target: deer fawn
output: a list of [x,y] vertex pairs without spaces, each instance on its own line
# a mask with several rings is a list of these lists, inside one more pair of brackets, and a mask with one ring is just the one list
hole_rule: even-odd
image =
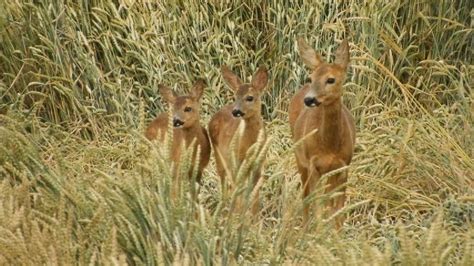
[[[342,102],[343,86],[349,61],[349,46],[347,40],[343,41],[336,52],[336,58],[333,64],[326,63],[303,39],[298,39],[298,51],[305,65],[313,71],[310,75],[311,82],[306,84],[292,97],[289,108],[289,119],[294,141],[302,140],[295,150],[298,171],[301,175],[303,187],[303,198],[307,197],[314,189],[322,175],[350,164],[353,154],[355,142],[355,125],[354,120],[346,106]],[[347,181],[347,170],[329,177],[327,191],[333,190]],[[344,194],[331,200],[329,204],[330,210],[333,213],[343,207],[345,200],[345,188],[342,188]],[[309,210],[308,206],[304,206],[304,220],[308,221]],[[342,225],[344,218],[338,217],[335,224],[338,228]]]
[[[240,122],[244,122],[244,129],[239,143],[236,148],[236,157],[239,164],[242,163],[248,150],[257,140],[260,131],[264,130],[264,125],[261,113],[261,96],[268,81],[268,74],[265,67],[260,67],[253,77],[251,83],[244,84],[228,67],[222,66],[221,72],[224,79],[229,86],[234,92],[235,98],[235,102],[224,107],[214,115],[209,123],[209,132],[215,155],[218,175],[221,177],[222,188],[227,189],[225,180],[227,175],[226,170],[230,164],[231,156],[232,151],[230,145],[235,133],[237,132]],[[260,177],[261,167],[253,172],[252,176],[254,187]],[[258,191],[251,210],[256,214],[258,210]]]
[[[195,163],[197,155],[197,147],[200,146],[199,166],[198,164],[196,181],[200,182],[203,170],[208,164],[210,156],[210,143],[206,129],[200,125],[200,105],[199,101],[203,93],[205,85],[204,80],[198,80],[193,86],[189,95],[183,96],[179,96],[168,87],[163,85],[159,85],[159,90],[161,95],[169,104],[173,106],[173,121],[172,159],[175,163],[175,166],[173,175],[176,175],[181,154],[181,148],[183,143],[187,149],[191,148],[194,150],[192,156],[192,162]],[[169,118],[167,113],[162,113],[155,119],[151,123],[146,130],[145,135],[147,139],[152,140],[158,138],[162,143],[168,130],[168,120]],[[188,176],[191,178],[194,166],[189,171]],[[194,147],[190,147],[193,142]]]

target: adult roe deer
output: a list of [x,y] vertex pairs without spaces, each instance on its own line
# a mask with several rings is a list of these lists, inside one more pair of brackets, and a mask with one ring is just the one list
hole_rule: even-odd
[[[178,168],[182,150],[181,148],[183,144],[186,149],[193,148],[192,162],[195,163],[197,155],[198,145],[200,148],[199,165],[197,167],[197,173],[196,180],[200,183],[203,171],[209,162],[211,149],[207,131],[200,123],[200,99],[203,93],[206,83],[202,80],[198,80],[193,86],[189,95],[183,96],[179,96],[168,87],[164,85],[159,84],[159,91],[162,96],[173,108],[173,115],[172,119],[173,129],[172,152],[172,159],[175,164],[173,176],[175,175]],[[145,135],[147,139],[152,140],[157,138],[163,143],[168,130],[169,118],[167,113],[162,113],[155,118],[150,124],[146,130]],[[192,173],[195,166],[192,166],[187,176],[192,177]]]
[[[354,120],[346,106],[342,102],[343,86],[349,62],[349,46],[347,40],[342,41],[335,54],[335,60],[332,64],[324,62],[320,55],[315,52],[301,37],[298,41],[298,51],[304,63],[312,71],[310,75],[311,82],[306,84],[292,97],[289,108],[289,119],[294,141],[302,140],[295,148],[296,160],[303,187],[303,198],[307,197],[314,189],[321,176],[331,171],[349,165],[352,159],[355,142],[355,125]],[[326,191],[331,191],[343,184],[347,181],[347,170],[328,177],[328,187]],[[343,194],[331,200],[329,206],[332,214],[344,206],[345,199],[345,188],[342,189]],[[304,208],[304,220],[308,222],[309,208],[306,204]],[[338,228],[342,225],[344,218],[340,216],[335,220]]]
[[[244,121],[244,128],[235,152],[239,165],[244,161],[247,151],[257,140],[260,131],[264,130],[264,125],[261,113],[261,96],[268,81],[268,74],[265,67],[260,67],[253,76],[250,83],[243,83],[226,65],[221,68],[221,73],[228,86],[234,91],[235,99],[234,103],[225,106],[213,116],[209,123],[208,127],[211,141],[214,151],[218,175],[220,176],[223,189],[226,189],[226,181],[227,175],[226,170],[230,164],[231,156],[231,142],[236,132],[238,132],[239,124]],[[253,172],[252,180],[254,187],[260,178],[261,166]],[[254,215],[258,210],[258,190],[252,208]]]

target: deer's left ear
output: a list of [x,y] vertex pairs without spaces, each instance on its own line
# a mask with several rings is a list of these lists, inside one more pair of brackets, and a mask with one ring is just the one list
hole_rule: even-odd
[[191,89],[191,93],[192,97],[198,100],[202,97],[204,90],[204,89],[206,86],[206,84],[204,80],[202,79],[198,79],[194,84],[192,88]]
[[256,89],[261,91],[262,90],[265,88],[268,82],[268,72],[266,68],[267,67],[261,66],[253,76],[252,78],[251,85]]
[[344,68],[346,70],[350,60],[349,47],[349,45],[347,39],[344,39],[338,48],[335,53],[336,57],[335,60],[335,64],[337,64]]

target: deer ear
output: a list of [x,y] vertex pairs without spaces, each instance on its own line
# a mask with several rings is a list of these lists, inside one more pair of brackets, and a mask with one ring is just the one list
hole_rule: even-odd
[[221,67],[221,72],[223,77],[225,81],[234,91],[238,90],[240,86],[242,83],[240,79],[226,66],[225,65]]
[[192,97],[198,100],[202,97],[204,90],[204,89],[206,86],[206,84],[204,80],[202,79],[198,79],[194,84],[192,88],[191,89],[191,93]]
[[314,69],[323,62],[320,55],[316,53],[316,52],[313,48],[309,46],[303,38],[299,38],[297,42],[298,42],[298,52],[306,66],[311,69]]
[[268,72],[265,66],[261,66],[253,76],[252,79],[251,84],[255,89],[260,90],[260,91],[264,89],[268,82]]
[[171,90],[168,86],[160,84],[157,86],[159,87],[159,91],[161,95],[168,103],[172,104],[174,103],[177,96],[175,92]]
[[347,40],[345,38],[339,46],[335,53],[335,64],[337,64],[341,66],[345,69],[346,69],[349,63],[350,58],[349,49],[349,45]]

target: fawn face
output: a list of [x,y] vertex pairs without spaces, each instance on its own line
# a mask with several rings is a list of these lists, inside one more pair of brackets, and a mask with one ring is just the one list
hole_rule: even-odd
[[349,62],[349,48],[347,40],[343,41],[336,51],[336,58],[334,63],[330,64],[323,61],[320,55],[315,52],[303,39],[298,39],[298,50],[301,57],[306,66],[310,68],[312,72],[310,75],[311,82],[309,91],[304,98],[304,104],[308,107],[315,107],[321,105],[329,105],[342,96],[342,85],[345,79],[347,67]]
[[173,91],[168,87],[164,85],[159,85],[159,89],[160,93],[163,97],[169,104],[173,106],[173,127],[178,128],[187,128],[191,127],[197,123],[199,123],[200,115],[200,105],[199,101],[203,93],[204,88],[205,84],[203,80],[198,80],[193,86],[189,95],[183,96],[179,96]]
[[243,84],[241,80],[226,66],[222,66],[221,70],[223,77],[226,82],[234,92],[235,98],[234,106],[232,110],[232,115],[237,118],[241,116],[244,120],[252,117],[256,115],[260,115],[261,109],[261,97],[263,90],[266,86],[268,81],[268,75],[267,71],[265,67],[260,67],[257,72],[253,75],[251,83]]

